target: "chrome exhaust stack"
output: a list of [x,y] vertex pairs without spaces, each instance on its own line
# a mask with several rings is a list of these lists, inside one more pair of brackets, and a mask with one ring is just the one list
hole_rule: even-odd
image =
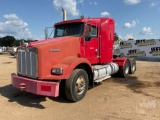
[[62,8],[63,16],[63,21],[66,21],[67,19],[67,15],[66,10]]

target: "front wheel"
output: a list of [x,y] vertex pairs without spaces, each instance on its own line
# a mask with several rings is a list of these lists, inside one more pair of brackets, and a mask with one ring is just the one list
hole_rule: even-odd
[[65,93],[68,99],[75,102],[81,100],[83,98],[84,98],[85,95],[88,89],[88,76],[85,70],[81,69],[75,69],[72,73],[68,80],[66,80],[65,87]]

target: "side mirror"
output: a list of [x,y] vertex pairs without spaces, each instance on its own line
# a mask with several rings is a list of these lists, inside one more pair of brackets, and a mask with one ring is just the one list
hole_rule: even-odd
[[44,29],[45,35],[45,39],[47,39],[51,38],[51,37],[54,33],[54,28],[52,27],[45,27],[45,31]]
[[86,32],[85,39],[86,41],[90,41],[91,39],[92,28],[90,27],[89,27]]
[[90,33],[93,31],[92,27],[89,27],[88,30]]
[[48,28],[46,26],[45,31],[45,39],[48,39]]

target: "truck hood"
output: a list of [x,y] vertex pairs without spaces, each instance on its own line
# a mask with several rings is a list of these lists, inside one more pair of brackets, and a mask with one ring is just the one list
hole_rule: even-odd
[[80,37],[75,37],[69,36],[65,37],[61,37],[55,38],[44,40],[29,43],[29,45],[27,46],[37,48],[38,52],[38,68],[39,78],[42,79],[50,79],[46,76],[50,76],[51,72],[51,70],[55,65],[60,64],[63,60],[68,58],[69,57],[77,57],[80,53]]
[[59,41],[63,41],[69,39],[76,39],[80,37],[66,36],[64,37],[51,38],[49,39],[41,40],[34,42],[30,42],[28,45],[29,47],[38,45],[42,44],[42,45],[46,44],[51,43],[51,44]]

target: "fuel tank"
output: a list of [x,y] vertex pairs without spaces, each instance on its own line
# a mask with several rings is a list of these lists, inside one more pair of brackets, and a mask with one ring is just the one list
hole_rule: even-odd
[[107,79],[108,78],[113,74],[116,74],[114,73],[118,72],[119,68],[118,64],[112,62],[110,63],[109,63],[105,65],[97,65],[93,66],[94,70],[94,81]]

